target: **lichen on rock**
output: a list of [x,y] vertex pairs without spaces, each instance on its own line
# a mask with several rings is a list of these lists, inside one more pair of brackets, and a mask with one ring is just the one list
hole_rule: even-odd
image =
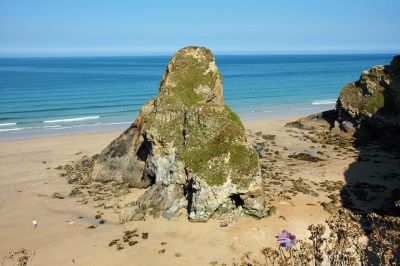
[[358,81],[349,84],[344,87],[339,96],[336,107],[337,115],[336,121],[342,130],[354,133],[364,128],[371,132],[378,133],[383,129],[389,130],[398,130],[400,127],[400,62],[400,56],[395,56],[390,65],[380,66],[376,66],[362,73]]
[[211,51],[202,47],[187,47],[178,51],[169,63],[160,85],[158,95],[143,106],[135,122],[123,133],[103,150],[94,162],[91,179],[100,182],[128,183],[132,187],[147,189],[137,202],[137,207],[131,214],[124,212],[124,221],[138,217],[143,217],[143,213],[171,218],[181,209],[185,209],[191,221],[206,221],[216,213],[247,214],[260,218],[264,216],[264,199],[262,191],[260,171],[257,152],[246,140],[243,125],[236,113],[224,104],[222,80]]
[[337,101],[335,110],[330,111],[300,119],[294,122],[288,123],[288,126],[306,129],[323,129],[335,132],[345,132],[350,134],[367,135],[383,138],[386,136],[397,136],[400,131],[400,55],[396,55],[393,59],[390,65],[376,66],[362,73],[358,81],[347,84],[341,91]]

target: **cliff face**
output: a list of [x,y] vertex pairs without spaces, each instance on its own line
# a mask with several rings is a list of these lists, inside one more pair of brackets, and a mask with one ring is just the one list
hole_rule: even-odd
[[383,139],[389,136],[398,138],[400,131],[400,55],[394,57],[390,65],[380,66],[376,66],[362,73],[358,81],[346,85],[342,90],[337,101],[335,110],[333,110],[303,118],[288,124],[287,126],[297,127],[307,129],[322,129],[329,130],[335,133],[345,132],[357,137],[359,139],[371,137]]
[[377,66],[363,72],[359,80],[353,83],[348,84],[342,89],[336,105],[337,116],[336,120],[341,129],[347,132],[353,132],[365,127],[371,130],[377,130],[385,128],[390,129],[400,128],[400,56],[395,56],[390,65],[381,66]]
[[261,191],[261,180],[257,152],[246,142],[243,125],[236,114],[223,104],[223,95],[222,80],[211,51],[201,47],[187,47],[178,51],[168,65],[160,85],[158,95],[143,106],[135,122],[120,136],[107,146],[95,160],[91,176],[92,180],[103,182],[115,181],[119,183],[129,183],[130,187],[145,188],[149,187],[137,202],[137,209],[124,217],[124,221],[137,218],[138,214],[162,215],[166,217],[173,217],[179,209],[186,208],[189,218],[194,221],[205,221],[212,217],[242,213],[262,218],[264,210],[264,202]]

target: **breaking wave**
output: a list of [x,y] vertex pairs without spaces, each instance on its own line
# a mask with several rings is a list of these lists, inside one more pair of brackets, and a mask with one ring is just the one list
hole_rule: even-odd
[[15,131],[19,131],[25,129],[23,128],[8,128],[6,129],[0,129],[0,132]]
[[336,102],[336,100],[334,99],[329,99],[327,100],[317,100],[312,102],[312,105],[328,105],[335,104]]
[[87,116],[89,117],[85,117],[73,118],[65,119],[49,120],[43,121],[43,123],[59,123],[72,122],[88,120],[95,120],[100,118],[100,116]]
[[9,126],[14,126],[18,123],[0,123],[0,127]]

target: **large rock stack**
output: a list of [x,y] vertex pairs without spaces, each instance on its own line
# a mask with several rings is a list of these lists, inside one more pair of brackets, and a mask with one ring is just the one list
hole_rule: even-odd
[[130,187],[148,188],[139,199],[135,211],[125,216],[121,220],[135,219],[140,214],[162,215],[168,218],[174,216],[180,209],[185,208],[191,221],[206,221],[210,218],[222,215],[246,214],[261,218],[264,214],[264,200],[262,196],[260,171],[257,153],[253,147],[246,142],[244,128],[238,116],[223,103],[223,95],[222,80],[211,51],[201,47],[186,47],[177,52],[168,65],[160,85],[158,96],[145,104],[135,122],[121,135],[107,146],[95,160],[91,177],[94,181],[128,183]]

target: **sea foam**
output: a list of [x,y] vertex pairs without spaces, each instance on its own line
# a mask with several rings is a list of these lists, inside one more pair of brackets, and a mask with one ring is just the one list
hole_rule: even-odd
[[18,123],[0,123],[0,127],[9,126],[14,126]]
[[329,99],[327,100],[317,100],[312,102],[312,105],[326,105],[335,104],[336,102],[336,100],[334,99]]
[[100,116],[88,116],[90,117],[85,117],[73,118],[65,119],[49,120],[43,121],[43,123],[61,123],[72,122],[88,120],[95,120],[100,118]]
[[6,129],[0,129],[0,132],[15,131],[19,131],[25,129],[23,128],[8,128]]

